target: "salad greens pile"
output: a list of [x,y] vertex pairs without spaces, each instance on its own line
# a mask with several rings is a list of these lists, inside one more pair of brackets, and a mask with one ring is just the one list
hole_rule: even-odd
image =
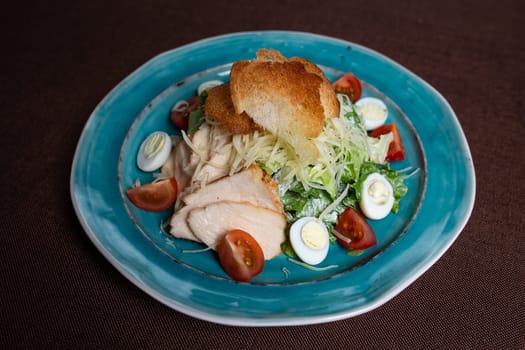
[[[391,212],[398,213],[400,200],[407,192],[407,187],[404,182],[405,175],[393,170],[385,160],[393,135],[389,133],[378,137],[369,137],[363,122],[355,106],[345,94],[337,94],[341,111],[338,117],[326,119],[323,130],[319,136],[314,140],[320,154],[318,161],[314,165],[306,163],[297,157],[295,150],[286,142],[267,132],[259,132],[243,135],[233,135],[232,142],[234,158],[231,168],[231,174],[251,164],[256,163],[277,182],[281,201],[284,206],[287,220],[290,225],[302,217],[318,217],[326,224],[330,234],[340,214],[349,207],[359,210],[358,202],[361,198],[361,187],[368,175],[376,172],[384,175],[391,184],[394,191],[394,204]],[[190,131],[196,130],[204,120],[202,108],[190,114]],[[200,96],[201,107],[206,99],[206,93]]]
[[[279,185],[280,198],[285,208],[288,222],[292,223],[302,217],[308,216],[319,217],[330,226],[336,223],[338,215],[350,206],[357,208],[357,203],[361,198],[361,189],[363,181],[372,173],[377,172],[385,176],[392,186],[394,191],[394,206],[392,210],[395,214],[399,209],[400,200],[407,192],[407,187],[404,183],[404,175],[393,170],[385,160],[389,145],[392,139],[392,134],[383,135],[379,138],[369,137],[355,108],[346,95],[338,94],[341,109],[340,116],[326,121],[323,132],[316,141],[321,153],[319,164],[307,166],[308,180],[307,185],[296,177],[289,183],[282,181],[280,172],[273,173],[273,177]],[[286,164],[281,170],[286,169]],[[262,163],[263,168],[267,167]]]
[[[273,174],[279,185],[280,198],[284,206],[287,220],[290,224],[303,217],[318,217],[326,224],[332,242],[336,240],[332,232],[340,214],[349,207],[359,210],[358,204],[362,195],[361,191],[363,183],[370,174],[378,173],[384,176],[392,185],[394,196],[394,204],[391,212],[398,213],[401,198],[405,196],[408,189],[404,182],[405,175],[391,169],[388,163],[384,161],[392,136],[388,135],[378,138],[368,137],[361,119],[354,106],[346,96],[338,95],[341,107],[340,120],[350,130],[345,134],[346,138],[339,140],[340,144],[327,142],[331,146],[330,154],[335,154],[339,162],[339,173],[334,176],[330,176],[330,170],[322,165],[309,166],[309,179],[315,183],[322,184],[324,188],[313,186],[308,188],[296,177],[291,184],[283,185],[279,180],[279,173]],[[287,256],[297,257],[289,241],[285,241],[280,247]],[[326,134],[334,131],[325,125],[324,134],[320,138],[321,142],[329,138]],[[360,251],[349,252],[353,255],[360,255]],[[338,168],[334,164],[331,168]],[[319,145],[321,150],[324,145]]]

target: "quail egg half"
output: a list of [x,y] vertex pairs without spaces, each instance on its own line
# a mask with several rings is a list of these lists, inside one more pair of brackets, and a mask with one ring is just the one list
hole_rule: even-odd
[[167,133],[160,131],[156,131],[151,134],[142,142],[137,155],[137,165],[142,171],[149,172],[157,170],[166,162],[170,155],[172,146],[171,138]]
[[390,183],[382,174],[376,172],[369,175],[367,177],[363,182],[361,190],[361,196],[359,204],[362,211],[368,218],[376,220],[382,219],[390,213],[394,203],[394,197],[392,185]]
[[388,112],[387,107],[383,101],[377,98],[371,97],[365,97],[357,101],[355,105],[363,120],[366,130],[373,130],[384,124],[387,118]]
[[303,217],[295,222],[291,227],[289,236],[292,247],[299,258],[304,262],[311,265],[316,265],[322,262],[327,257],[329,246],[329,237],[327,229],[324,223],[319,219],[312,217]]

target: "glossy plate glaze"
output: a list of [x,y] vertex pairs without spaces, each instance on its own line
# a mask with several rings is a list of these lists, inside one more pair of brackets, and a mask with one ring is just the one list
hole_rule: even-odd
[[[151,59],[116,86],[97,107],[89,119],[79,141],[73,164],[70,184],[72,201],[80,221],[91,240],[107,259],[128,279],[160,302],[191,316],[221,324],[251,326],[292,325],[320,323],[351,317],[378,307],[399,293],[431,266],[450,246],[462,230],[472,212],[475,190],[475,175],[468,145],[453,110],[440,94],[424,81],[395,62],[365,47],[337,39],[307,33],[267,31],[238,33],[207,39],[166,52]],[[289,56],[303,56],[321,66],[329,79],[333,80],[346,71],[352,71],[363,81],[364,95],[380,97],[387,103],[390,121],[397,122],[407,151],[407,160],[393,164],[396,169],[418,170],[406,181],[410,191],[402,201],[400,213],[372,223],[378,238],[378,245],[359,256],[351,256],[334,243],[327,259],[316,272],[297,265],[283,255],[267,262],[264,271],[249,283],[232,282],[220,267],[213,251],[201,251],[202,245],[173,238],[163,232],[162,225],[169,218],[170,212],[148,213],[136,209],[126,200],[125,192],[137,179],[147,183],[153,175],[140,172],[135,165],[136,152],[143,139],[152,131],[164,130],[172,134],[180,133],[168,121],[169,110],[178,100],[192,97],[201,82],[213,79],[227,81],[231,64],[240,59],[252,59],[259,48],[274,48]]]

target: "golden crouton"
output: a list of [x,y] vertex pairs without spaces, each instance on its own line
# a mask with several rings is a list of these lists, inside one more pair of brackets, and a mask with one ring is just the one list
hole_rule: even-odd
[[247,113],[254,122],[274,134],[285,140],[295,148],[298,156],[313,163],[318,157],[319,151],[312,140],[321,133],[324,123],[324,118],[337,117],[339,113],[339,105],[334,91],[320,69],[312,63],[302,58],[285,59],[278,51],[262,49],[257,52],[257,59],[250,61],[242,60],[233,64],[230,76],[230,92],[235,112],[239,114]]
[[204,107],[205,114],[207,117],[223,124],[227,130],[233,134],[245,134],[261,129],[245,112],[238,114],[236,113],[231,100],[229,84],[226,83],[215,87],[209,90]]

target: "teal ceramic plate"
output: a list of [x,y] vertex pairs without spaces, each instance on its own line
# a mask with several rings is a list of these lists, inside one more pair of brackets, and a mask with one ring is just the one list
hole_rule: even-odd
[[[113,89],[96,108],[87,123],[78,144],[71,173],[71,196],[78,217],[89,237],[106,258],[127,278],[151,296],[174,309],[194,317],[222,324],[257,326],[314,324],[351,317],[376,308],[395,296],[422,274],[445,252],[461,232],[472,211],[475,191],[475,174],[469,148],[454,112],[442,96],[426,82],[398,64],[374,51],[347,41],[307,33],[269,31],[237,33],[203,40],[158,55],[136,70]],[[353,71],[363,82],[365,95],[381,97],[388,104],[389,120],[397,123],[406,148],[407,160],[393,164],[395,168],[417,170],[407,181],[410,193],[402,200],[400,213],[372,223],[379,243],[359,256],[350,256],[336,244],[331,246],[328,259],[321,264],[322,270],[313,271],[295,264],[282,255],[268,262],[263,272],[249,283],[235,283],[224,274],[213,251],[196,252],[203,246],[169,237],[162,231],[161,224],[169,218],[170,212],[152,214],[137,210],[126,200],[125,191],[138,179],[146,183],[152,176],[141,172],[135,166],[135,156],[140,143],[152,130],[165,130],[172,134],[179,133],[168,121],[169,109],[179,100],[192,96],[201,82],[212,79],[227,80],[231,64],[237,60],[253,58],[258,48],[274,48],[289,56],[302,56],[318,64],[331,81],[346,71]]]

